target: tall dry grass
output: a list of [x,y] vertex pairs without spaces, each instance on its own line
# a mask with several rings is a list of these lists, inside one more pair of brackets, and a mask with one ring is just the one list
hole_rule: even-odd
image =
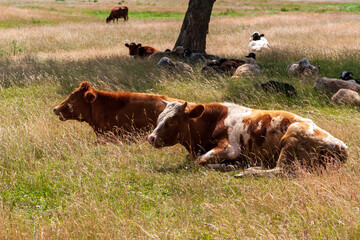
[[[12,53],[11,43],[15,40],[24,51],[0,57],[0,236],[4,239],[85,239],[264,239],[359,239],[360,155],[359,110],[351,107],[333,105],[328,96],[314,91],[312,87],[313,83],[287,77],[285,73],[286,65],[305,56],[312,62],[321,65],[321,75],[334,77],[344,70],[351,70],[358,76],[359,44],[356,40],[359,16],[355,14],[332,13],[320,14],[286,14],[270,16],[233,18],[212,18],[207,43],[207,52],[223,56],[242,57],[246,55],[249,35],[256,30],[264,32],[274,50],[257,56],[264,75],[254,79],[205,78],[199,74],[201,66],[194,66],[195,76],[170,75],[155,68],[156,62],[130,59],[123,43],[134,41],[162,49],[171,48],[177,37],[182,20],[132,20],[127,23],[106,25],[102,22],[67,22],[54,26],[44,25],[5,29],[0,29],[0,49]],[[283,109],[311,118],[321,127],[348,144],[350,152],[349,160],[339,172],[331,172],[320,175],[306,174],[295,177],[233,179],[234,172],[221,173],[205,169],[195,169],[186,157],[186,151],[180,146],[156,150],[146,143],[145,136],[135,137],[134,142],[99,144],[89,124],[73,121],[61,122],[51,110],[84,79],[97,88],[110,91],[133,91],[159,93],[195,102],[230,101],[256,108]],[[264,93],[255,88],[254,84],[271,79],[289,82],[298,88],[299,96],[293,99]]]

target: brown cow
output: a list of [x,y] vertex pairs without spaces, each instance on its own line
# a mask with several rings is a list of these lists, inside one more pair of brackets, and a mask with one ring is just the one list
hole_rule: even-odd
[[293,172],[296,166],[310,167],[325,167],[330,163],[337,166],[346,161],[347,155],[347,146],[342,142],[314,124],[312,120],[298,116],[292,113],[283,111],[270,111],[251,109],[232,103],[192,104],[188,107],[186,103],[174,102],[167,103],[166,108],[159,116],[155,130],[148,137],[148,142],[158,148],[174,145],[180,143],[187,149],[194,158],[198,157],[195,164],[212,166],[217,165],[223,161],[238,161],[243,164],[258,165],[273,168],[269,170],[261,170],[257,168],[251,168],[237,176],[243,176],[248,174],[260,176],[267,174],[277,174]]
[[154,53],[159,51],[159,50],[150,46],[142,46],[142,44],[141,43],[137,44],[136,45],[133,41],[131,44],[126,43],[125,46],[129,48],[129,54],[130,56],[139,57],[148,57]]
[[120,6],[122,7],[114,7],[111,11],[110,15],[109,16],[106,20],[106,23],[108,23],[112,20],[114,22],[116,18],[117,22],[119,18],[124,18],[124,21],[128,20],[128,7],[124,6]]
[[97,134],[111,132],[119,136],[124,132],[133,132],[150,127],[155,125],[157,117],[165,107],[161,100],[171,101],[175,100],[165,96],[141,93],[119,92],[110,92],[100,91],[90,87],[89,82],[84,82],[76,89],[59,105],[53,109],[54,113],[59,116],[60,121],[71,120],[85,121],[92,127]]

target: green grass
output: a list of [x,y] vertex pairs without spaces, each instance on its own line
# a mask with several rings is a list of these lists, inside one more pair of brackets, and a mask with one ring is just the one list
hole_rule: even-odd
[[[237,11],[231,8],[226,9],[225,11],[216,13],[212,13],[212,16],[242,17],[244,16],[255,15],[273,14],[283,12],[295,11],[304,12],[319,12],[336,11],[340,11],[356,13],[360,12],[360,4],[327,4],[322,5],[314,4],[299,5],[295,4],[289,4],[270,6],[261,4],[257,4],[254,9],[252,9],[241,11]],[[151,19],[174,18],[183,18],[186,12],[162,11],[129,11],[129,18]],[[101,10],[83,10],[79,10],[88,16],[100,18],[105,18],[109,15],[109,11]]]
[[[129,18],[150,19],[154,19],[173,18],[183,18],[185,14],[185,13],[181,12],[167,11],[128,11],[130,12],[128,14]],[[111,11],[101,10],[90,10],[85,9],[81,10],[78,10],[88,16],[100,18],[105,18],[109,16],[110,12]]]
[[[266,236],[300,238],[357,238],[360,224],[359,215],[354,209],[360,206],[355,197],[360,195],[357,144],[359,140],[358,134],[352,134],[358,124],[352,120],[360,117],[359,111],[350,107],[334,106],[326,95],[312,90],[312,82],[300,83],[299,79],[287,77],[283,68],[290,59],[298,59],[297,52],[267,53],[259,62],[265,73],[262,77],[255,79],[205,78],[198,73],[191,77],[172,75],[154,68],[155,61],[131,60],[127,57],[99,58],[95,60],[73,61],[39,60],[35,58],[16,60],[1,58],[0,72],[6,73],[1,82],[0,99],[0,140],[0,194],[1,214],[12,217],[3,217],[1,231],[14,238],[19,230],[25,238],[99,238],[123,238],[128,239],[154,237],[178,239],[207,239],[262,238]],[[185,149],[180,146],[154,150],[141,136],[133,142],[98,144],[94,133],[88,124],[75,121],[60,122],[51,109],[61,102],[84,79],[99,89],[153,92],[198,102],[229,101],[256,108],[288,110],[313,119],[318,123],[346,129],[342,136],[352,148],[349,161],[341,172],[295,178],[261,178],[233,179],[234,172],[221,173],[203,169],[197,169],[187,160]],[[299,91],[299,97],[290,99],[280,94],[267,94],[253,86],[271,79],[293,83]],[[352,62],[340,59],[344,65],[338,66],[338,61],[319,57],[315,61],[328,65],[331,74],[345,66],[352,67]],[[273,59],[280,59],[273,65],[268,62]],[[200,66],[194,66],[196,72],[200,71]],[[350,58],[357,59],[356,53]]]
[[3,28],[16,28],[28,26],[43,25],[57,25],[61,23],[61,21],[47,20],[39,20],[35,19],[27,20],[17,20],[13,19],[15,20],[11,20],[4,22],[0,22],[0,29]]
[[[302,12],[318,12],[339,11],[356,13],[360,12],[360,4],[326,4],[322,5],[316,4],[308,4],[304,5],[292,4],[275,4],[270,6],[263,4],[254,4],[255,8],[241,11],[235,10],[231,8],[227,8],[225,11],[217,12],[213,12],[211,16],[217,17],[221,17],[225,16],[230,17],[256,16],[260,15],[273,14],[277,14],[281,12],[291,12],[295,11]],[[157,19],[172,18],[176,19],[183,18],[186,12],[162,11],[129,11],[129,18],[150,19]],[[101,10],[90,10],[82,9],[81,12],[88,16],[92,17],[101,18],[105,18],[109,16],[109,11]]]

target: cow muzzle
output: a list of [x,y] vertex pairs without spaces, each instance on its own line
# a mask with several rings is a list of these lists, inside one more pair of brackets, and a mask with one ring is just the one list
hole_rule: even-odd
[[154,134],[150,134],[147,139],[147,140],[150,144],[156,148],[160,148],[163,147],[163,144],[159,144],[159,140],[157,136]]
[[58,116],[59,116],[59,120],[63,121],[67,120],[66,119],[61,112],[59,108],[60,107],[57,107],[53,109],[54,114]]
[[151,135],[148,136],[147,141],[152,145],[154,145],[155,141],[155,136],[151,134]]

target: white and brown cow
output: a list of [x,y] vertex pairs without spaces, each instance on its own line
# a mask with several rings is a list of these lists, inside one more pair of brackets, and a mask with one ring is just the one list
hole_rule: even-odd
[[326,166],[330,163],[338,166],[346,161],[347,155],[347,146],[342,142],[317,126],[312,120],[284,111],[269,111],[252,109],[231,103],[191,104],[176,102],[165,102],[167,108],[158,116],[157,126],[148,137],[148,142],[157,148],[174,145],[178,143],[182,144],[196,160],[195,165],[200,166],[210,166],[226,161],[236,160],[246,164],[263,166],[274,169],[266,170],[260,170],[256,168],[252,168],[237,176],[242,176],[248,174],[260,176],[271,173],[275,174],[293,172],[296,166],[301,166],[313,168],[320,166]]

